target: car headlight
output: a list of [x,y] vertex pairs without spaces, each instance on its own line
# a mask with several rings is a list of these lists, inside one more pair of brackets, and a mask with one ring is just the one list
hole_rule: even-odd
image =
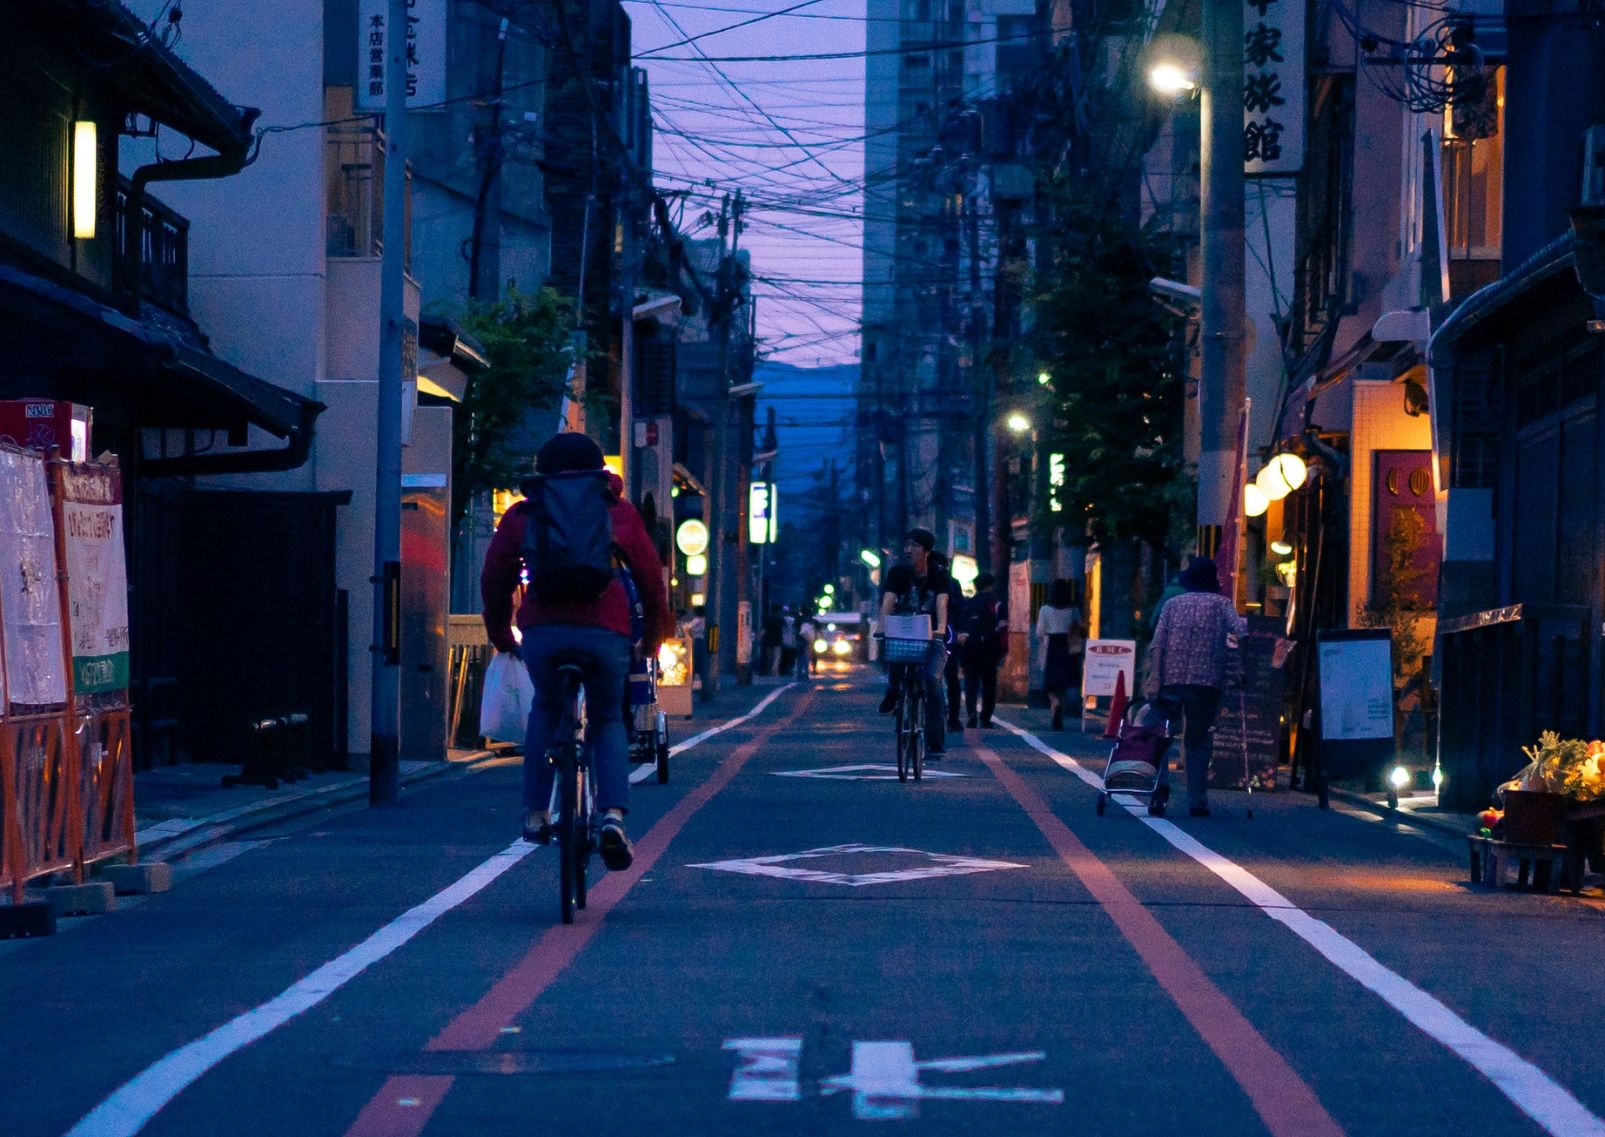
[[821,638],[814,641],[813,648],[816,654],[822,654],[826,653],[829,647],[826,640]]
[[832,646],[833,653],[838,656],[844,656],[850,653],[851,649],[851,645],[844,639],[837,639]]

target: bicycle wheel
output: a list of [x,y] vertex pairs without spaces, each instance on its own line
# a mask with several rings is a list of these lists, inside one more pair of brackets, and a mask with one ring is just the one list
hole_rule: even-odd
[[576,781],[579,787],[577,798],[579,803],[576,829],[578,836],[573,866],[575,907],[583,910],[587,903],[587,869],[591,846],[591,821],[590,790],[587,767],[582,763],[576,763]]
[[921,781],[923,773],[925,742],[925,714],[923,685],[918,679],[910,683],[912,728],[910,750],[910,762],[912,774],[915,781]]
[[909,693],[903,680],[899,677],[899,696],[896,723],[896,754],[898,781],[903,782],[908,779],[910,764],[910,750],[912,739]]
[[582,854],[582,843],[585,839],[581,828],[577,755],[573,743],[565,743],[563,765],[561,770],[560,811],[558,834],[560,857],[560,915],[562,924],[572,924],[577,899],[575,886],[580,878],[579,858]]

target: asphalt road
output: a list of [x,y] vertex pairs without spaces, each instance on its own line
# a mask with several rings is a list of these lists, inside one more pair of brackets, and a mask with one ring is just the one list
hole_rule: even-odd
[[968,732],[921,784],[899,784],[891,772],[891,722],[876,715],[877,675],[837,672],[804,686],[739,692],[696,726],[760,711],[676,756],[671,784],[633,789],[636,867],[600,880],[574,926],[557,926],[555,852],[516,843],[518,769],[509,764],[413,791],[390,809],[348,809],[194,855],[173,891],[70,926],[53,939],[0,944],[0,1135],[326,1135],[344,1137],[589,1131],[691,1137],[719,1134],[834,1134],[879,1126],[925,1133],[1248,1135],[1605,1134],[1605,1019],[1600,902],[1470,887],[1455,842],[1356,814],[1320,811],[1302,794],[1259,795],[1250,821],[1241,795],[1216,794],[1213,818],[1155,821],[1117,807],[1097,818],[1090,779],[1106,744],[1045,730],[1039,712],[1004,712],[1013,729]]

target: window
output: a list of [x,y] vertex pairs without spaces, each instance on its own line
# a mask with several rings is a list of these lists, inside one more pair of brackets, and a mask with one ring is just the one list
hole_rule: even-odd
[[1502,239],[1503,139],[1505,119],[1505,70],[1501,66],[1491,68],[1483,99],[1445,110],[1443,156],[1444,204],[1449,256],[1452,260],[1500,260]]

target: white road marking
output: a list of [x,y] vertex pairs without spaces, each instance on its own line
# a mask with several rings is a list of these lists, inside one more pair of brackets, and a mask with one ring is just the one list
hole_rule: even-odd
[[[1167,820],[1147,816],[1145,806],[1122,794],[1112,799],[1179,850],[1206,867],[1275,920],[1283,924],[1343,972],[1374,993],[1424,1033],[1455,1053],[1495,1085],[1514,1105],[1555,1137],[1605,1137],[1605,1121],[1587,1109],[1577,1098],[1538,1067],[1475,1028],[1434,997],[1385,966],[1331,926],[1312,917],[1244,868],[1215,852]],[[1030,732],[995,717],[995,721],[1086,783],[1101,790],[1101,778],[1072,758],[1048,746]]]
[[752,1038],[727,1040],[722,1049],[737,1053],[738,1064],[732,1076],[728,1096],[733,1101],[796,1102],[801,1098],[799,1077],[802,1039],[798,1037]]
[[[167,1104],[222,1061],[324,1000],[362,972],[397,950],[443,915],[475,895],[537,848],[520,839],[474,868],[458,880],[376,931],[362,942],[318,968],[270,1000],[227,1021],[208,1034],[165,1055],[117,1089],[82,1118],[65,1137],[133,1137]],[[745,714],[708,729],[670,749],[679,753],[760,713],[794,683],[773,691]]]
[[1046,1052],[1038,1051],[920,1061],[916,1061],[913,1046],[905,1041],[854,1041],[851,1073],[825,1079],[820,1086],[821,1097],[851,1090],[854,1117],[861,1120],[907,1120],[917,1117],[921,1100],[976,1101],[1047,1104],[1062,1104],[1065,1094],[1059,1089],[945,1086],[925,1086],[920,1079],[921,1071],[957,1073],[1044,1061]]
[[[775,776],[829,780],[898,780],[896,766],[889,764],[859,764],[807,770],[773,772]],[[963,778],[969,775],[926,768],[922,775],[927,779]]]
[[[799,853],[694,864],[686,866],[741,874],[858,887],[1011,869],[1026,869],[1027,865],[1001,861],[934,853],[908,848],[849,844],[808,850]],[[890,854],[925,858],[927,863],[906,868],[864,873],[831,872],[790,866],[795,862],[819,858],[877,854]]]
[[163,1107],[224,1059],[319,1003],[372,965],[390,955],[447,912],[466,901],[520,861],[536,847],[520,840],[488,859],[442,891],[398,917],[343,954],[326,963],[266,1003],[233,1018],[206,1035],[166,1055],[119,1088],[87,1114],[69,1132],[66,1137],[132,1137]]
[[[755,717],[768,707],[779,696],[797,685],[793,682],[779,687],[767,695],[747,713],[710,728],[670,747],[669,753],[672,758],[705,740]],[[656,773],[656,762],[639,764],[629,775],[630,784],[638,784]]]

